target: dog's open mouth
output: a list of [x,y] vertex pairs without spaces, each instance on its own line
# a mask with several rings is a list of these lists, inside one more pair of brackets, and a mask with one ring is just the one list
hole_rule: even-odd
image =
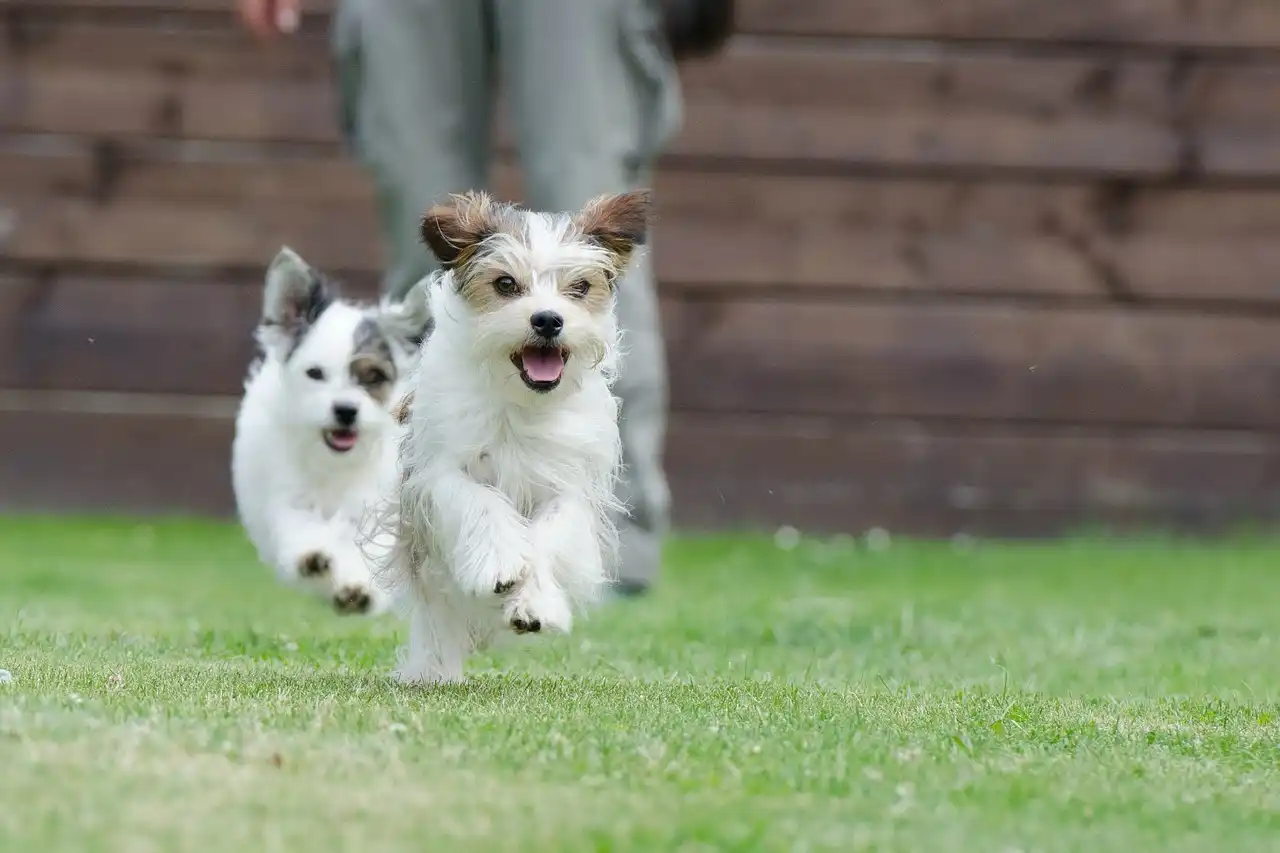
[[512,355],[512,361],[519,370],[522,381],[531,389],[538,392],[546,392],[554,389],[560,383],[569,354],[563,347],[531,345]]
[[333,452],[344,453],[354,448],[358,439],[358,431],[347,428],[334,428],[324,430],[322,434],[325,443]]

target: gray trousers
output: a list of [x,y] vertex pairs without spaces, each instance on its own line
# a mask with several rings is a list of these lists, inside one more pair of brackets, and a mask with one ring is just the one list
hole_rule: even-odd
[[[537,210],[572,211],[598,193],[623,191],[648,184],[656,157],[683,120],[677,71],[661,40],[657,0],[343,0],[334,19],[334,36],[343,129],[354,153],[373,176],[390,263],[383,289],[397,296],[434,268],[434,260],[419,239],[420,216],[447,193],[488,187],[492,120],[499,90],[518,146],[527,202]],[[619,496],[630,509],[630,517],[619,520],[622,545],[621,580],[646,583],[656,576],[671,503],[661,458],[666,423],[667,379],[655,284],[648,253],[642,253],[618,288],[618,310],[626,351],[617,388],[620,399],[624,470]]]

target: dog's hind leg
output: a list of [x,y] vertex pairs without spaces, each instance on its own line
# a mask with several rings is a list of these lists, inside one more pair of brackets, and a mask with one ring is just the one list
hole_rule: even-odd
[[402,684],[419,686],[455,683],[463,680],[465,662],[474,649],[471,627],[462,608],[445,606],[441,601],[423,601],[421,591],[415,591],[410,617],[409,639],[406,645],[401,651],[399,665],[394,674],[395,679]]

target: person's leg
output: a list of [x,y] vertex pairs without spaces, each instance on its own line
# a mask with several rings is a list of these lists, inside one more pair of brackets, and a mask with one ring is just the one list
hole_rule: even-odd
[[388,262],[383,289],[398,297],[436,265],[419,239],[419,222],[426,209],[446,194],[485,186],[490,145],[489,129],[493,87],[491,5],[484,0],[342,0],[335,17],[333,32],[341,123],[353,152],[369,170],[375,182]]
[[[627,191],[649,181],[654,161],[681,121],[681,104],[676,69],[664,46],[658,4],[649,0],[495,0],[497,45],[503,87],[520,147],[528,202],[536,209],[572,210],[599,193]],[[642,588],[654,580],[660,564],[662,539],[667,530],[670,501],[662,462],[667,400],[666,364],[652,267],[647,252],[640,255],[619,287],[618,310],[626,350],[616,391],[622,402],[620,423],[625,468],[619,495],[631,510],[629,518],[620,519],[621,546],[620,591]]]

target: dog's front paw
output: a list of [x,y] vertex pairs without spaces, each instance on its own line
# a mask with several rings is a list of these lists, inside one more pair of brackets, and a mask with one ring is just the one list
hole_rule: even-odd
[[321,551],[314,551],[304,554],[297,562],[297,574],[303,578],[319,578],[328,576],[332,570],[333,558],[329,555]]
[[512,596],[504,606],[504,615],[509,625],[517,634],[532,633],[537,633],[541,631],[543,622],[541,614],[537,610],[525,596]]
[[504,576],[499,576],[499,578],[495,583],[493,590],[494,594],[501,595],[513,590],[523,575],[521,574],[512,577]]
[[491,587],[494,595],[503,595],[507,594],[524,582],[531,572],[530,561],[522,556],[513,555],[508,560],[493,567]]
[[353,615],[369,613],[374,609],[374,597],[371,590],[362,584],[347,584],[336,589],[332,597],[333,606],[338,613],[346,615]]
[[503,613],[508,624],[517,634],[537,633],[543,630],[560,633],[569,633],[572,622],[571,610],[563,591],[554,586],[541,586],[526,582],[521,584],[504,602]]
[[457,577],[460,586],[470,594],[478,596],[503,595],[515,588],[528,574],[528,562],[517,553],[492,558],[482,563],[465,565]]

